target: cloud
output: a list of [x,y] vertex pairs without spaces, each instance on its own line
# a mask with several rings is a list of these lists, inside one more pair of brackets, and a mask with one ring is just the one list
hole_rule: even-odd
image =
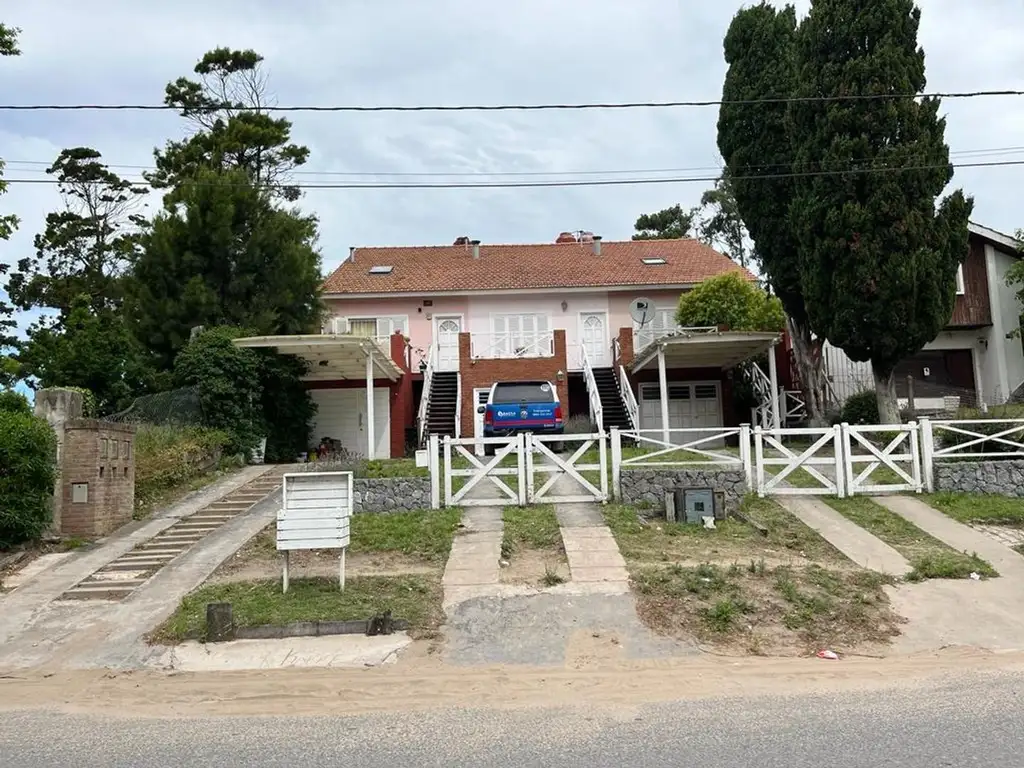
[[[267,0],[179,0],[173,4],[99,0],[84,4],[39,0],[5,9],[4,21],[22,27],[22,57],[4,61],[4,102],[160,102],[166,82],[186,74],[205,51],[216,46],[251,47],[264,54],[271,87],[281,104],[521,103],[716,98],[725,72],[720,41],[740,2],[699,4],[658,0],[525,0],[486,6],[470,0],[353,0],[343,3],[309,0],[296,7]],[[294,136],[313,150],[306,171],[401,173],[551,172],[667,168],[702,169],[684,175],[715,175],[715,108],[555,113],[294,114]],[[590,229],[610,239],[629,237],[635,216],[673,204],[694,205],[707,184],[496,190],[322,190],[306,193],[302,206],[320,216],[325,267],[335,266],[353,245],[445,243],[464,233],[488,242],[549,241],[565,229]],[[920,39],[928,56],[929,87],[938,90],[1024,88],[1024,10],[1016,0],[926,0]],[[149,165],[153,148],[186,129],[173,113],[4,113],[0,152],[10,160],[50,161],[63,146],[94,146],[113,164]],[[1016,146],[1024,121],[1024,99],[947,100],[948,139],[954,151]],[[955,182],[976,197],[976,220],[1009,232],[1022,223],[1014,195],[1023,171],[1013,167],[958,171]],[[0,260],[11,262],[26,253],[47,212],[60,202],[53,187],[12,185],[0,206],[21,216],[24,225],[13,241],[0,245]],[[6,175],[39,177],[41,167],[11,164]],[[337,176],[301,176],[302,181],[330,182]]]

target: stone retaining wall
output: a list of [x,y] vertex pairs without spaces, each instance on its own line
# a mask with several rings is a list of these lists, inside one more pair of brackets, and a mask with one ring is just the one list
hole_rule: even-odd
[[632,505],[647,505],[655,512],[665,513],[665,493],[687,488],[707,488],[724,493],[725,513],[737,510],[747,490],[745,475],[742,469],[682,468],[637,469],[622,469],[620,483],[622,502]]
[[357,514],[362,513],[387,513],[406,510],[429,509],[431,505],[431,486],[429,477],[411,477],[407,478],[356,478],[353,484],[353,512]]
[[983,460],[942,463],[936,462],[934,468],[935,490],[942,491],[989,494],[1011,497],[1024,497],[1024,460],[1008,460],[1002,461]]

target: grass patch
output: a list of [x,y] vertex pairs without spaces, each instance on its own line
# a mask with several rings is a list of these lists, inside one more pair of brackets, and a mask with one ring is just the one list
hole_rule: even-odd
[[1024,555],[1024,544],[1020,544],[1022,545],[1017,545],[1011,548],[1019,554]]
[[435,632],[443,619],[441,585],[436,577],[416,575],[397,577],[358,577],[347,580],[345,591],[340,591],[336,579],[308,579],[291,582],[288,594],[282,593],[280,580],[241,582],[204,586],[185,597],[176,612],[150,635],[150,642],[173,645],[186,639],[203,639],[206,631],[206,604],[213,602],[231,602],[236,626],[282,625],[300,621],[329,620],[337,621],[366,619],[389,609],[395,618],[407,620],[413,633],[425,635]]
[[454,507],[440,510],[423,510],[382,514],[366,514],[354,515],[351,519],[351,543],[348,551],[355,553],[393,552],[416,557],[432,562],[443,562],[449,555],[453,538],[458,527],[462,511]]
[[899,618],[892,612],[882,587],[888,582],[884,577],[869,571],[833,571],[818,566],[765,568],[753,562],[751,567],[704,564],[694,567],[673,566],[643,569],[633,576],[641,618],[657,632],[691,636],[716,644],[739,645],[754,653],[818,650],[822,648],[853,648],[869,643],[885,642],[898,633]]
[[907,579],[918,581],[933,578],[966,578],[972,571],[988,577],[998,576],[996,569],[975,554],[960,553],[930,535],[902,517],[866,497],[841,498],[828,498],[824,501],[839,513],[892,547],[906,558],[913,568]]
[[957,552],[950,549],[946,551],[935,551],[916,556],[910,560],[913,569],[907,576],[907,581],[923,581],[929,579],[961,579],[968,578],[971,573],[977,573],[981,576],[990,578],[999,576],[998,572],[990,564],[975,553],[970,554]]
[[558,548],[561,544],[561,533],[554,507],[549,505],[521,507],[510,506],[505,508],[503,512],[504,530],[502,546],[503,556],[507,557],[517,550],[524,548],[543,550]]
[[983,523],[999,525],[1024,525],[1024,499],[987,495],[942,492],[921,496],[922,501],[961,523]]
[[743,516],[766,528],[767,537],[753,526],[736,518],[717,521],[715,530],[708,530],[699,525],[666,522],[658,520],[642,521],[634,507],[611,504],[604,508],[605,519],[617,541],[624,558],[633,566],[679,561],[702,562],[748,562],[766,558],[788,561],[798,558],[815,561],[845,563],[845,558],[816,533],[771,500],[749,496],[744,502],[742,509]]

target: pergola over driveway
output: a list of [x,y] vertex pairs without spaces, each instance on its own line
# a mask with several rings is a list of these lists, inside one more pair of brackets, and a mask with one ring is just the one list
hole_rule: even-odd
[[664,443],[670,443],[667,372],[668,368],[716,368],[727,370],[764,353],[768,353],[769,377],[772,395],[770,404],[773,428],[779,429],[781,422],[777,369],[773,348],[781,340],[782,334],[777,332],[755,332],[721,331],[716,328],[685,328],[658,338],[638,351],[632,365],[633,373],[658,366],[661,415]]
[[383,378],[397,382],[403,375],[403,371],[391,358],[388,350],[374,339],[348,335],[324,334],[303,335],[259,336],[235,339],[234,343],[237,347],[271,349],[278,353],[296,356],[306,362],[310,371],[303,377],[303,381],[335,381],[339,380],[366,381],[367,419],[368,459],[375,459],[374,450],[376,443],[374,412],[374,378]]

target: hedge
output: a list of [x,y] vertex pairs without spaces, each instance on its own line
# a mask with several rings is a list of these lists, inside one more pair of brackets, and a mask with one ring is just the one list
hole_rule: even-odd
[[26,413],[4,410],[0,414],[0,550],[38,538],[52,521],[52,501],[56,478],[56,435],[45,420]]

